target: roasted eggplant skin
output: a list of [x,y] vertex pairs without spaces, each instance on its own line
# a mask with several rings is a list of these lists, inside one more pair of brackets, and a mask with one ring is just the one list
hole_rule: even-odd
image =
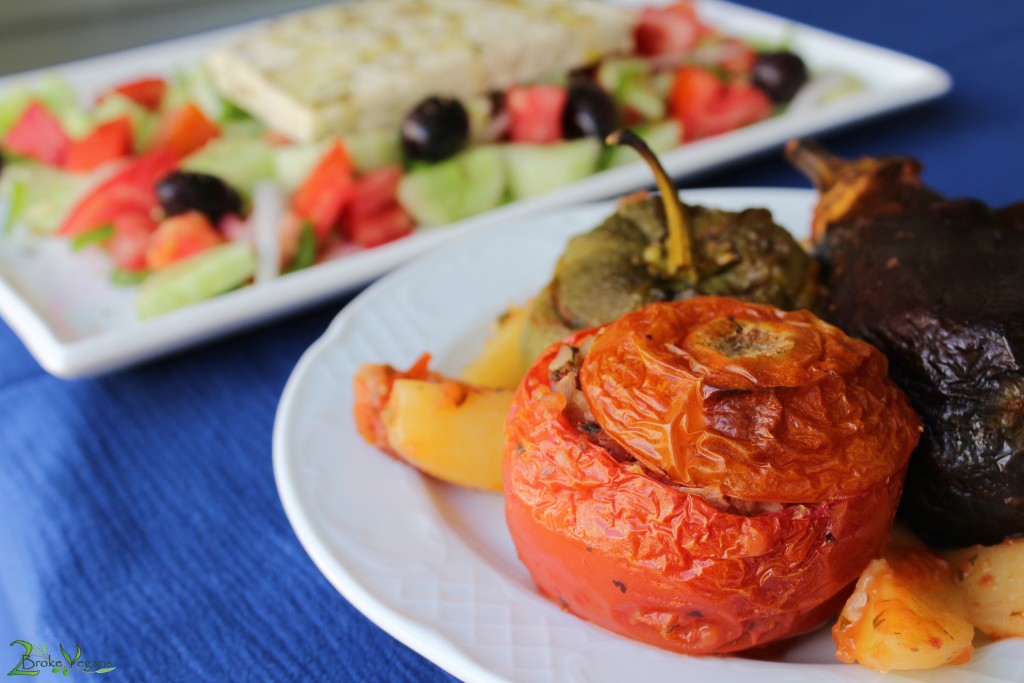
[[[520,557],[541,590],[566,609],[612,631],[663,648],[691,654],[727,653],[756,647],[818,627],[833,616],[862,569],[884,547],[895,511],[907,462],[919,434],[918,422],[903,394],[884,376],[885,360],[877,351],[803,312],[787,313],[771,307],[718,297],[701,297],[679,302],[653,304],[599,329],[579,332],[545,350],[518,387],[506,424],[505,485],[507,523]],[[659,457],[653,462],[615,426],[649,425]],[[683,424],[709,457],[693,455],[689,445],[661,439],[665,425]],[[796,504],[771,503],[792,500],[769,469],[782,478],[807,476]],[[704,461],[681,482],[664,463],[678,458]],[[564,372],[558,356],[571,348],[583,355],[575,380]],[[807,420],[825,430],[817,440],[795,427]],[[721,412],[722,398],[740,400],[743,410]],[[647,382],[635,382],[638,365],[648,366]],[[874,432],[876,418],[896,428]],[[741,496],[723,507],[721,494]],[[798,398],[805,391],[818,397],[809,403]],[[676,407],[685,415],[682,423],[673,422]],[[747,446],[756,441],[764,447],[753,454]],[[635,339],[632,350],[620,341]],[[810,448],[818,457],[801,457]],[[681,382],[694,391],[678,391]],[[622,364],[613,363],[621,348]],[[620,391],[628,384],[636,394]]]
[[919,446],[912,459],[901,512],[918,534],[935,545],[993,544],[1010,535],[1024,532],[1024,255],[1024,224],[972,200],[938,202],[915,214],[833,223],[818,248],[830,286],[826,317],[851,334],[872,343],[888,355],[893,378],[907,391],[926,426]]
[[644,255],[665,238],[666,219],[662,201],[656,196],[637,195],[626,199],[616,212],[595,229],[572,238],[557,263],[552,280],[536,298],[524,334],[524,358],[527,365],[549,345],[572,332],[609,322],[653,302],[679,300],[701,295],[728,296],[755,302],[771,304],[788,310],[813,309],[818,299],[818,275],[816,263],[786,230],[773,222],[770,211],[754,208],[735,213],[684,204],[685,217],[692,231],[697,282],[695,287],[679,278],[665,277],[653,271]]

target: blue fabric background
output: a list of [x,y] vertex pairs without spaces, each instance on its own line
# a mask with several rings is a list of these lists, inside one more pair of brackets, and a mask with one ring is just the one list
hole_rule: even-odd
[[[446,681],[452,678],[375,627],[342,599],[315,568],[292,533],[277,498],[271,467],[271,435],[275,408],[286,379],[303,351],[321,334],[345,300],[341,299],[299,317],[101,379],[67,382],[46,375],[4,324],[0,329],[0,675],[16,664],[19,650],[5,647],[16,638],[49,644],[80,642],[86,658],[113,660],[118,681],[233,680]],[[950,195],[978,197],[997,205],[1024,198],[1020,165],[1024,159],[1024,3],[989,0],[865,0],[841,3],[804,0],[757,0],[750,5],[924,58],[945,68],[954,76],[954,92],[944,100],[827,137],[835,151],[851,156],[895,152],[916,156],[925,163],[925,180]],[[705,176],[693,186],[807,186],[775,153],[737,168]]]

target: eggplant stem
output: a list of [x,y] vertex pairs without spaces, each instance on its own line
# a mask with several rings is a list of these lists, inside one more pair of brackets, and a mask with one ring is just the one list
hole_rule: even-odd
[[819,191],[825,192],[838,182],[841,168],[845,162],[832,154],[822,145],[813,140],[803,139],[795,139],[787,142],[785,146],[785,156],[795,167],[809,177]]
[[697,281],[691,229],[686,219],[685,209],[679,199],[677,190],[655,154],[639,136],[627,129],[619,129],[608,135],[604,141],[609,145],[625,145],[634,149],[650,166],[661,195],[667,222],[666,265],[667,275],[674,276],[681,271],[693,287]]

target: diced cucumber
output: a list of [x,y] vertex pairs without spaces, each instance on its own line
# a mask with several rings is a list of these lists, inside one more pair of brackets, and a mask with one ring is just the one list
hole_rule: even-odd
[[587,138],[550,144],[508,144],[503,147],[509,184],[513,200],[533,197],[572,183],[589,176],[597,170],[602,151],[602,143],[595,138]]
[[639,58],[613,58],[602,62],[597,71],[596,78],[599,85],[609,93],[616,97],[628,82],[649,78],[651,74],[651,68],[646,60]]
[[442,225],[460,220],[493,208],[501,204],[506,192],[506,176],[505,163],[502,151],[495,146],[481,146],[468,150],[442,162],[421,166],[403,176],[398,189],[398,197],[401,204],[420,225]]
[[628,108],[641,115],[645,121],[655,121],[663,119],[667,113],[667,105],[665,100],[656,92],[649,79],[629,82],[624,87],[618,100],[621,105]]
[[233,107],[219,94],[205,65],[200,62],[176,74],[171,80],[160,107],[166,111],[175,111],[190,101],[194,102],[209,118],[219,124],[237,117],[237,108]]
[[0,96],[0,137],[6,134],[10,129],[15,124],[29,104],[32,98],[31,92],[24,86],[18,85]]
[[651,77],[651,85],[655,93],[663,100],[667,101],[670,96],[675,80],[675,71],[668,70],[656,73]]
[[249,196],[258,182],[275,178],[275,152],[268,142],[260,138],[216,138],[185,159],[181,165],[184,170],[217,176],[239,191]]
[[241,118],[226,122],[221,128],[221,135],[226,138],[247,138],[251,139],[258,138],[262,139],[268,130],[262,123],[252,118]]
[[56,231],[68,212],[92,181],[89,176],[74,175],[44,164],[28,161],[19,163],[8,165],[0,178],[0,197],[7,205],[6,228],[21,224],[35,232],[50,233]]
[[[677,120],[667,120],[661,122],[639,125],[633,128],[634,132],[645,141],[654,152],[660,154],[678,147],[682,140],[682,126]],[[620,145],[609,148],[605,163],[605,167],[609,168],[634,162],[640,160],[638,153],[630,147]]]
[[660,120],[666,115],[666,94],[661,93],[654,84],[654,74],[649,63],[641,58],[620,58],[608,60],[600,65],[597,72],[598,83],[606,90],[621,107],[627,107],[640,115],[646,120]]
[[136,311],[141,319],[148,319],[184,307],[229,291],[245,283],[256,271],[256,258],[249,244],[229,243],[205,251],[195,256],[170,265],[148,277],[138,290],[136,301]]
[[97,124],[127,115],[131,121],[133,137],[133,147],[136,152],[141,152],[148,148],[159,122],[158,116],[133,100],[119,93],[113,92],[106,95],[93,111],[93,119]]
[[345,136],[342,141],[357,171],[364,173],[386,166],[401,162],[402,158],[401,142],[397,130],[393,129],[363,131]]
[[274,163],[274,175],[277,181],[289,192],[293,191],[301,185],[326,152],[331,141],[326,142],[280,146],[273,149]]
[[64,130],[70,137],[75,138],[83,136],[91,130],[93,126],[91,118],[82,105],[72,85],[65,79],[55,74],[44,74],[32,88],[34,98],[42,102],[51,113],[58,118]]

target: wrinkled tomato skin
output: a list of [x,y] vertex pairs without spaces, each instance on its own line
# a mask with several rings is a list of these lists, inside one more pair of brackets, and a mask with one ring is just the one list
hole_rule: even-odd
[[[744,516],[720,511],[698,496],[651,476],[634,463],[620,462],[562,415],[566,399],[550,387],[549,367],[558,349],[557,343],[538,359],[519,386],[507,421],[504,472],[507,522],[519,556],[541,590],[566,609],[613,632],[663,648],[690,654],[728,653],[759,646],[816,628],[835,615],[849,588],[868,561],[884,548],[900,494],[905,466],[880,485],[845,500],[783,507],[782,511]],[[577,347],[592,331],[579,333],[564,342]]]

